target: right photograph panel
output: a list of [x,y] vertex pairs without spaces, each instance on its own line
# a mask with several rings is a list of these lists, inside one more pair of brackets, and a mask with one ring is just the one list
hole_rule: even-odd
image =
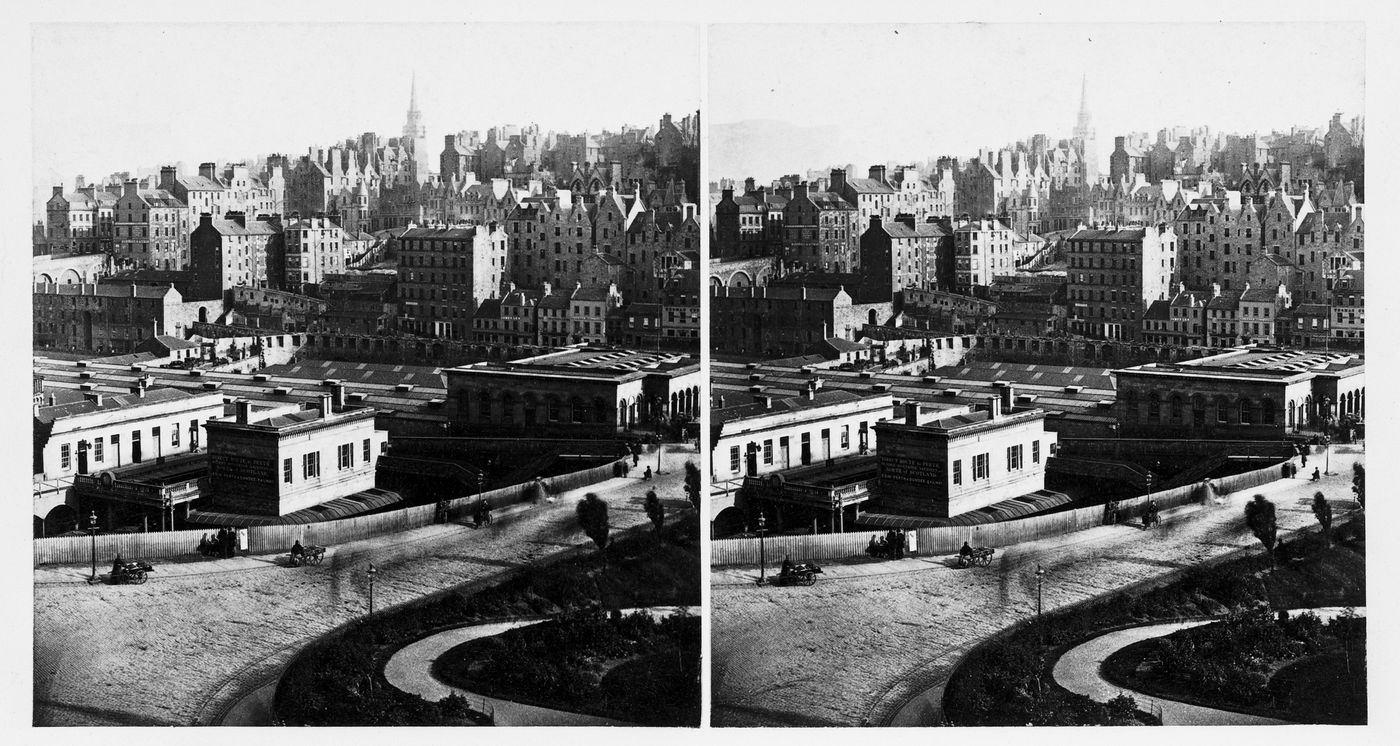
[[1366,724],[1364,236],[1365,25],[1360,23],[717,25],[708,29],[708,96],[712,726],[1256,725],[1290,723]]

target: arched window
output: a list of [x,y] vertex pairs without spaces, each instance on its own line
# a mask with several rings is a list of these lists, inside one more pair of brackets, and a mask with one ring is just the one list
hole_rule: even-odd
[[1216,402],[1216,422],[1222,424],[1228,423],[1228,401],[1223,397],[1217,397]]
[[558,422],[560,418],[560,402],[558,397],[552,395],[547,397],[546,401],[547,407],[547,418],[549,422]]
[[1126,418],[1129,421],[1137,421],[1139,418],[1139,404],[1136,390],[1126,392],[1125,402]]
[[1198,394],[1192,396],[1192,421],[1193,427],[1199,428],[1204,427],[1206,407],[1204,398]]
[[1251,400],[1244,398],[1239,403],[1239,420],[1240,424],[1252,424],[1254,419],[1254,407]]
[[491,418],[491,396],[488,390],[484,389],[478,392],[478,419],[483,422],[488,422]]
[[513,393],[509,392],[505,392],[502,396],[502,421],[505,423],[514,423],[515,419],[515,398]]
[[1275,405],[1271,398],[1263,398],[1261,406],[1261,420],[1264,425],[1276,425],[1276,418]]
[[1154,421],[1158,420],[1161,415],[1161,406],[1160,395],[1154,392],[1149,398],[1149,418]]
[[1170,399],[1171,422],[1180,422],[1182,418],[1182,400],[1179,394],[1173,394]]
[[571,414],[571,421],[574,423],[584,423],[587,419],[586,414],[586,406],[580,397],[575,396],[571,398],[570,402]]
[[593,401],[593,413],[595,422],[601,424],[606,424],[608,420],[606,409],[606,401],[600,397],[595,397]]

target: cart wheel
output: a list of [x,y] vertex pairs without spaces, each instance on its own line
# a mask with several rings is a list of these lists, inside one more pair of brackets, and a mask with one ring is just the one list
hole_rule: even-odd
[[147,576],[144,572],[140,572],[134,575],[135,582],[138,584],[144,584],[148,580]]

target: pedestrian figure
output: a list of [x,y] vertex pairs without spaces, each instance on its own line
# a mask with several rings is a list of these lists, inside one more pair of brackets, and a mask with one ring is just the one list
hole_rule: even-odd
[[640,448],[634,448],[633,453],[633,462],[632,464],[634,467],[639,465],[640,452]]
[[902,529],[896,532],[895,537],[896,538],[894,550],[895,550],[895,559],[903,559],[904,555],[905,535]]
[[1320,481],[1320,472],[1319,468],[1315,467],[1312,476],[1311,481]]
[[651,480],[652,476],[652,471],[651,466],[647,466],[644,471],[643,480],[647,481]]
[[1307,459],[1307,451],[1303,450],[1300,454],[1301,457],[1302,467],[1306,469]]

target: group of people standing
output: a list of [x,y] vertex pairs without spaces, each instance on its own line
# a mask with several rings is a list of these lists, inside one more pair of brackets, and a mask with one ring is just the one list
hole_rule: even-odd
[[247,551],[247,529],[220,528],[218,532],[212,536],[206,533],[200,540],[199,552],[206,557],[232,558],[237,550]]
[[884,537],[872,537],[866,551],[871,557],[886,557],[896,559],[904,558],[906,550],[913,551],[914,547],[910,537],[916,536],[903,529],[890,529]]

